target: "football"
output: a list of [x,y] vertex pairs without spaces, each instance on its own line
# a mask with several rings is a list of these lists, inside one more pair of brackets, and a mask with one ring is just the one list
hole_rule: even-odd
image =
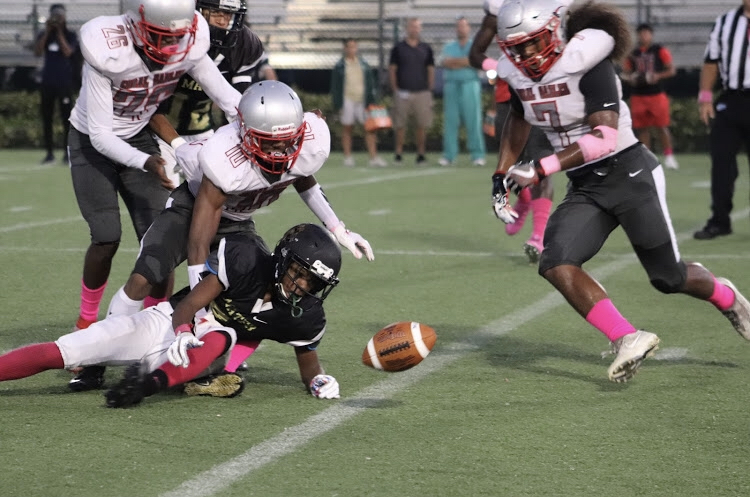
[[434,329],[429,326],[415,322],[404,321],[391,324],[378,331],[369,341],[362,354],[362,362],[367,366],[375,369],[392,372],[404,371],[417,365],[428,355],[436,343],[437,337]]

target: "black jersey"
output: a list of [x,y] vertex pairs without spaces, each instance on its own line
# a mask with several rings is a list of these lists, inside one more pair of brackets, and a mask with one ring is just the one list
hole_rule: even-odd
[[[217,249],[209,255],[205,269],[219,278],[225,290],[211,303],[211,311],[219,323],[233,328],[241,340],[258,340],[267,339],[294,346],[304,346],[315,350],[325,331],[326,320],[322,302],[310,299],[300,317],[292,317],[292,307],[273,296],[269,302],[263,302],[267,292],[274,294],[274,265],[272,257],[257,235],[239,232],[222,238]],[[190,291],[186,288],[173,296],[170,302],[174,306]]]
[[[197,82],[190,75],[185,74],[180,80],[173,96],[161,105],[158,112],[166,115],[179,135],[193,135],[217,128],[221,123],[216,123],[212,111],[212,102]],[[213,59],[222,74],[231,85],[241,93],[254,82],[257,77],[257,70],[268,61],[261,40],[246,26],[238,37],[238,41],[234,46],[221,50],[212,47],[208,53]]]

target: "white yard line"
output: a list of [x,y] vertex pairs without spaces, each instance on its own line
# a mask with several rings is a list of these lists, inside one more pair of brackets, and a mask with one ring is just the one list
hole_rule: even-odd
[[[381,401],[392,397],[429,375],[441,370],[491,339],[508,333],[518,327],[527,323],[564,303],[563,299],[558,292],[554,291],[526,307],[492,322],[460,342],[454,342],[443,346],[416,368],[393,375],[340,401],[300,424],[286,429],[281,433],[248,449],[245,453],[198,474],[171,491],[164,493],[160,497],[193,497],[210,496],[221,491],[252,472],[293,452],[310,441],[330,431]],[[638,262],[634,254],[626,254],[591,272],[600,281]],[[747,217],[750,208],[736,213],[733,217]],[[691,233],[686,232],[677,235],[678,242],[690,237]]]

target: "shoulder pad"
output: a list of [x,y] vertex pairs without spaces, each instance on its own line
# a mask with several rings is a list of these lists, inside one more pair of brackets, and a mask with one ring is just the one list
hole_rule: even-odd
[[[97,17],[85,23],[80,30],[80,48],[85,60],[99,72],[118,72],[128,66],[135,54],[133,41],[126,26],[126,18],[122,16],[103,16]],[[122,35],[118,34],[121,30]]]
[[565,72],[569,74],[583,73],[587,72],[610,55],[614,47],[615,39],[603,30],[593,29],[584,29],[573,36],[566,46],[562,55],[561,60],[557,62],[563,67]]

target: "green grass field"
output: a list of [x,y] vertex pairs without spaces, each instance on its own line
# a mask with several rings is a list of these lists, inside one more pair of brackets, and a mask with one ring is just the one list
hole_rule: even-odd
[[[466,156],[457,168],[415,167],[409,154],[403,168],[345,168],[336,154],[317,176],[341,219],[371,242],[377,257],[373,263],[358,261],[346,252],[339,286],[326,302],[330,326],[319,351],[324,367],[341,382],[341,400],[319,401],[303,393],[291,347],[266,343],[250,360],[245,393],[234,399],[190,398],[175,393],[147,398],[137,409],[105,409],[101,392],[69,393],[69,373],[57,371],[0,384],[0,496],[238,496],[289,497],[424,496],[745,496],[750,494],[750,418],[748,414],[750,348],[712,305],[680,295],[664,296],[652,288],[619,229],[586,269],[599,276],[619,309],[636,326],[658,333],[662,347],[629,384],[611,384],[606,377],[608,340],[574,313],[526,261],[521,249],[531,227],[509,238],[491,212],[489,200],[491,167],[472,168]],[[36,341],[53,340],[72,329],[77,313],[82,262],[89,235],[73,195],[66,166],[37,167],[42,151],[0,151],[0,254],[2,261],[0,352]],[[750,233],[747,170],[744,160],[735,198],[735,235],[710,241],[694,241],[691,235],[708,217],[708,157],[680,156],[681,170],[667,172],[670,210],[684,259],[699,261],[750,295]],[[399,320],[421,321],[437,329],[438,342],[430,357],[409,372],[390,374],[368,369],[359,360],[368,338],[384,325]],[[271,247],[289,226],[316,220],[293,192],[256,215],[259,230]],[[101,311],[132,269],[138,245],[125,212],[123,238]],[[557,200],[563,197],[565,177],[556,177]],[[107,382],[118,380],[122,368],[109,368]],[[179,283],[186,282],[185,268],[179,268]]]

